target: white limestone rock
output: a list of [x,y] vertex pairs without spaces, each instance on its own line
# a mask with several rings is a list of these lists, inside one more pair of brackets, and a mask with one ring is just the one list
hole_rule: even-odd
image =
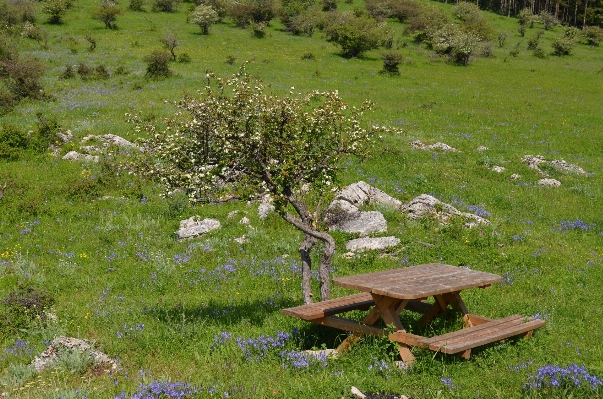
[[116,362],[105,354],[93,348],[89,341],[70,337],[60,336],[53,340],[46,350],[39,355],[35,357],[31,364],[35,368],[36,372],[40,372],[49,367],[53,367],[60,359],[60,356],[66,352],[70,351],[87,352],[88,354],[93,360],[94,365],[106,366],[116,371],[117,367]]
[[521,175],[517,174],[513,174],[510,176],[510,180],[517,180],[521,178]]
[[546,179],[541,179],[537,181],[538,185],[545,187],[557,187],[561,186],[561,182],[560,182],[557,180],[549,178],[544,178]]
[[505,168],[500,166],[496,166],[496,165],[492,167],[489,169],[497,173],[501,173],[505,171],[507,169]]
[[355,251],[376,250],[383,250],[398,245],[401,241],[396,237],[391,236],[387,237],[379,237],[371,238],[367,237],[351,240],[346,243],[346,249],[351,252]]
[[377,211],[370,211],[366,212],[360,211],[358,217],[351,219],[344,219],[333,225],[328,230],[338,230],[351,233],[357,233],[364,236],[374,233],[387,232],[387,223],[383,215]]
[[418,140],[416,140],[409,143],[409,144],[412,148],[424,150],[440,150],[444,152],[458,152],[458,150],[444,143],[440,142],[431,145],[427,145]]
[[61,158],[64,160],[74,161],[95,162],[99,162],[99,157],[94,155],[84,154],[79,153],[76,151],[70,151]]
[[214,230],[220,227],[220,223],[217,219],[207,218],[199,221],[199,216],[193,216],[189,218],[180,222],[180,226],[179,230],[175,232],[178,240],[182,240],[194,238],[202,235],[212,230]]
[[350,185],[341,191],[336,195],[336,199],[347,201],[356,206],[360,206],[369,204],[388,205],[397,208],[403,205],[401,201],[388,195],[388,194],[374,187],[363,181],[359,181]]
[[466,221],[465,226],[471,228],[481,224],[486,225],[491,224],[488,220],[474,214],[463,212],[460,211],[451,205],[444,203],[432,196],[426,194],[422,194],[415,198],[407,204],[403,205],[400,209],[400,211],[407,214],[409,219],[415,220],[430,215],[434,216],[442,223],[447,223],[452,216],[462,216]]

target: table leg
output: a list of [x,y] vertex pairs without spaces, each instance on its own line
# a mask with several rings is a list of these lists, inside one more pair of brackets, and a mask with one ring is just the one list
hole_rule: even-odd
[[362,324],[373,325],[377,323],[379,319],[383,317],[386,324],[394,324],[399,329],[403,329],[397,315],[395,315],[395,311],[396,307],[401,300],[399,299],[373,294],[373,298],[375,302],[375,306],[363,320]]
[[423,326],[427,324],[433,320],[438,314],[447,310],[448,302],[442,295],[435,295],[435,302],[422,317],[418,320],[419,325]]

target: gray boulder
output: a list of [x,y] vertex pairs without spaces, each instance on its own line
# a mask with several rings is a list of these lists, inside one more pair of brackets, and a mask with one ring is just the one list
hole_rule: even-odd
[[400,243],[400,239],[392,236],[387,237],[379,237],[373,238],[365,237],[351,240],[346,243],[346,249],[349,251],[380,250],[381,250],[398,245]]
[[62,157],[63,160],[76,161],[94,162],[98,162],[99,161],[99,157],[94,155],[84,154],[79,153],[76,151],[70,151]]
[[351,233],[357,233],[364,236],[374,233],[387,232],[387,223],[384,217],[380,212],[372,211],[365,212],[360,210],[357,217],[349,219],[343,219],[328,228],[331,230],[338,230]]
[[544,178],[546,179],[541,179],[537,181],[538,185],[545,187],[557,187],[561,186],[561,182],[560,182],[557,180],[549,178]]
[[180,226],[179,230],[175,232],[178,240],[182,240],[194,238],[202,235],[221,226],[219,221],[215,219],[209,218],[199,220],[199,216],[193,216],[189,218],[180,222]]
[[401,206],[402,202],[397,199],[390,196],[386,193],[370,185],[363,181],[359,181],[350,185],[341,191],[336,195],[336,199],[346,201],[356,206],[371,204],[388,205],[397,208]]
[[486,219],[471,213],[461,212],[451,205],[444,203],[432,196],[425,194],[421,194],[410,202],[404,205],[400,209],[400,211],[407,214],[409,219],[418,219],[427,216],[434,216],[442,223],[447,223],[452,216],[460,216],[466,219],[465,227],[474,227],[480,224],[487,225],[491,223]]

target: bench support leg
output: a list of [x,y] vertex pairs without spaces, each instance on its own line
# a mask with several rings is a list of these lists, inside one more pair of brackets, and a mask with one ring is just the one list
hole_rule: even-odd
[[413,364],[415,358],[408,346],[401,344],[399,348],[398,349],[400,356],[403,362],[408,366],[412,365],[412,362]]
[[341,353],[345,353],[350,351],[351,347],[355,344],[360,340],[360,336],[356,335],[350,335],[336,348],[337,352]]
[[466,360],[470,358],[471,353],[471,349],[468,349],[464,351],[461,355],[462,358]]

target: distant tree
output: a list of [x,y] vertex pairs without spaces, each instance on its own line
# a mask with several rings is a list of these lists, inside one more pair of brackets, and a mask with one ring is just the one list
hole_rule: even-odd
[[53,24],[62,24],[62,19],[67,10],[70,5],[69,1],[63,0],[45,0],[42,5],[43,12],[49,14],[48,23]]
[[190,16],[190,21],[193,23],[198,25],[201,29],[202,34],[206,35],[209,34],[209,30],[212,25],[218,22],[219,18],[217,13],[211,6],[205,5],[198,5],[194,10]]
[[160,39],[160,41],[163,45],[165,49],[169,51],[172,57],[172,61],[176,61],[177,57],[175,53],[175,48],[179,46],[179,41],[175,34],[171,32],[167,32],[163,34],[163,35]]
[[335,247],[335,241],[321,221],[322,200],[334,185],[338,166],[343,158],[351,154],[362,155],[378,128],[366,129],[361,126],[360,117],[371,105],[367,103],[360,108],[350,107],[334,92],[312,92],[306,95],[294,95],[293,91],[283,97],[270,93],[261,82],[252,81],[243,67],[240,72],[224,80],[210,73],[205,91],[200,99],[188,97],[177,103],[178,111],[165,129],[147,125],[139,118],[132,118],[137,124],[137,130],[147,130],[152,133],[145,143],[145,152],[133,169],[143,175],[158,179],[165,184],[166,196],[177,190],[184,190],[192,201],[213,201],[234,196],[246,198],[266,191],[272,196],[279,215],[304,234],[299,250],[302,261],[302,293],[305,304],[312,302],[311,285],[311,252],[319,241],[324,244],[319,267],[321,301],[330,298],[330,266]]
[[123,13],[123,11],[119,5],[115,1],[111,0],[101,0],[100,4],[100,8],[95,11],[94,16],[105,24],[105,29],[116,29],[117,27],[115,23],[117,19],[117,16]]
[[456,24],[447,24],[435,32],[431,36],[429,42],[432,48],[438,53],[448,55],[450,61],[462,65],[467,66],[477,48],[481,38],[474,33],[462,31]]
[[402,53],[395,51],[386,51],[381,56],[383,63],[383,68],[381,72],[390,74],[394,75],[398,75],[400,74],[398,66],[402,61]]
[[356,57],[369,50],[378,48],[384,41],[386,37],[386,32],[385,27],[369,17],[358,17],[349,12],[343,12],[341,13],[332,13],[325,29],[325,35],[328,41],[336,43],[341,49],[341,54],[345,57]]

